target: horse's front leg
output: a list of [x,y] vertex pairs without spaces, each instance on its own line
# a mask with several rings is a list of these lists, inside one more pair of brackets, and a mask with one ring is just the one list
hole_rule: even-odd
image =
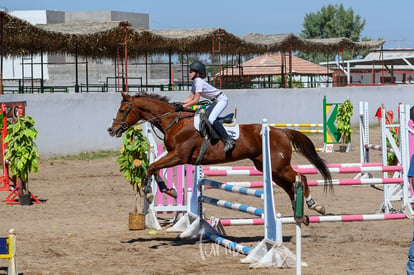
[[169,153],[157,161],[153,163],[148,167],[147,172],[147,176],[144,182],[144,186],[143,190],[146,198],[150,204],[153,200],[153,194],[151,185],[152,181],[152,177],[154,176],[160,191],[175,198],[177,197],[177,193],[174,188],[168,189],[165,182],[159,174],[159,171],[162,169],[172,167],[182,163],[181,161],[175,153],[169,151]]

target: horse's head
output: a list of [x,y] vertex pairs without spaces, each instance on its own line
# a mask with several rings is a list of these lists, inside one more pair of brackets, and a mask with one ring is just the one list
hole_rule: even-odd
[[124,132],[130,127],[136,123],[140,118],[133,106],[132,97],[123,93],[122,94],[123,99],[120,106],[111,126],[107,130],[110,136],[121,137]]

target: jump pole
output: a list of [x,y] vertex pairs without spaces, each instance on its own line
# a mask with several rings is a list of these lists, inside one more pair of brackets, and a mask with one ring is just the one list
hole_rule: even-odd
[[[408,217],[403,213],[397,213],[393,214],[374,214],[352,215],[324,216],[309,216],[309,223],[335,222],[351,222],[374,221],[397,220],[401,219],[405,219]],[[220,220],[223,226],[230,226],[253,225],[264,225],[264,220],[260,218],[255,219],[224,219]],[[282,224],[291,224],[295,223],[294,217],[282,217],[278,214]]]
[[[366,163],[362,162],[360,163],[329,163],[325,165],[329,168],[334,168],[355,167],[368,167],[377,166],[381,166],[384,164],[381,162],[370,162]],[[215,170],[258,170],[253,166],[203,166],[203,172]],[[315,166],[311,164],[307,164],[303,165],[292,165],[292,168],[297,169],[304,169],[315,168]],[[211,175],[206,174],[209,176]]]
[[[349,173],[354,173],[377,172],[393,172],[401,170],[403,166],[394,166],[372,165],[348,166],[344,165],[343,167],[328,167],[329,173],[342,173],[340,174]],[[261,176],[264,174],[254,168],[248,168],[244,170],[210,170],[204,171],[204,176]],[[318,169],[313,166],[309,166],[303,165],[303,167],[299,166],[292,166],[295,171],[299,173],[307,175],[319,173]]]
[[[328,164],[329,170],[333,173],[383,172],[397,172],[401,174],[403,170],[403,166],[382,166],[382,163],[347,163],[345,164]],[[391,184],[396,185],[404,184],[404,180],[401,176],[397,178],[364,178],[342,179],[333,179],[331,184],[336,185],[347,186],[383,184],[387,185]],[[241,166],[235,167],[203,167],[204,174],[211,176],[236,175],[258,175],[261,173],[252,167],[245,167]],[[263,225],[264,223],[263,219],[258,218],[254,219],[222,219],[221,221],[223,226],[234,225]],[[263,182],[227,182],[222,184],[223,188],[235,189],[236,188],[249,188],[254,187],[259,188],[263,187]],[[315,168],[311,165],[296,165],[295,168],[305,174],[316,173]],[[349,216],[335,216],[334,221],[359,221],[361,220],[358,215],[353,215]],[[326,182],[323,180],[309,180],[307,184],[311,187],[318,186],[323,186]],[[364,217],[363,220],[367,219],[384,220],[384,217],[380,216]],[[331,216],[327,219],[323,218],[318,222],[331,221]],[[382,205],[388,201],[386,199]]]

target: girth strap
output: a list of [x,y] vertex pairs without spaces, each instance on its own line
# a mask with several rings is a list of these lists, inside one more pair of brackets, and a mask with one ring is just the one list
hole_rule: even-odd
[[199,165],[201,162],[205,154],[210,142],[208,136],[205,136],[203,140],[203,142],[200,151],[199,155],[196,160],[194,164],[197,165]]

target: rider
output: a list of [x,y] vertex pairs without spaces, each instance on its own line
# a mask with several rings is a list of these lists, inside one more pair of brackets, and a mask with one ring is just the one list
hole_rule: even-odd
[[223,112],[228,103],[228,99],[226,95],[221,91],[217,89],[208,83],[202,78],[206,78],[206,69],[204,64],[199,61],[195,61],[190,64],[190,72],[189,72],[192,82],[191,94],[179,104],[178,103],[175,110],[180,111],[185,107],[189,107],[198,103],[201,97],[205,98],[212,101],[212,103],[207,109],[208,112],[210,112],[208,119],[210,123],[221,138],[224,144],[224,152],[231,150],[235,144],[235,140],[230,137],[227,133],[223,126],[220,122],[216,120],[219,115]]

